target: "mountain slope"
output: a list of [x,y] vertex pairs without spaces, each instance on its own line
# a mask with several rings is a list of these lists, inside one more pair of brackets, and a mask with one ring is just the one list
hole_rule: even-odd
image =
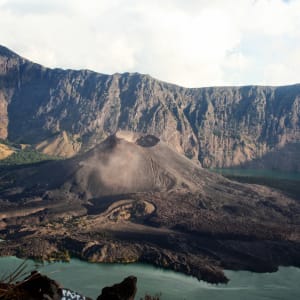
[[[240,166],[257,159],[261,161],[260,166],[265,168],[264,157],[288,147],[296,150],[288,153],[292,160],[297,158],[299,152],[300,130],[300,85],[280,87],[265,87],[255,86],[188,89],[159,81],[147,75],[132,73],[105,75],[86,70],[73,71],[75,70],[48,69],[24,59],[5,48],[0,46],[0,138],[8,137],[11,141],[42,145],[49,150],[48,143],[54,140],[60,140],[64,131],[68,136],[72,151],[50,154],[70,156],[79,151],[86,151],[118,129],[149,133],[158,136],[177,151],[199,162],[205,167],[217,167]],[[299,160],[293,165],[288,165],[280,155],[275,165],[266,162],[266,166],[296,171],[300,170]]]

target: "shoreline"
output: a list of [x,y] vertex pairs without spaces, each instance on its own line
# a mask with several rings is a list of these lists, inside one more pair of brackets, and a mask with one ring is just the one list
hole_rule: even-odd
[[[227,274],[227,272],[234,272],[247,271],[253,273],[276,273],[282,267],[294,267],[300,269],[300,265],[292,264],[266,265],[256,269],[253,265],[251,268],[243,268],[243,265],[238,266],[236,265],[232,268],[228,268],[219,266],[199,260],[198,261],[186,260],[184,264],[178,264],[178,257],[180,253],[173,252],[175,253],[168,252],[164,249],[156,249],[155,254],[151,248],[152,252],[142,253],[135,259],[124,259],[124,258],[108,256],[101,260],[99,259],[93,259],[76,254],[76,251],[68,249],[63,251],[67,256],[62,255],[58,252],[55,252],[55,257],[42,257],[41,253],[33,255],[23,255],[27,253],[23,251],[22,255],[17,252],[17,248],[12,246],[10,241],[2,241],[7,243],[11,246],[0,245],[0,257],[15,257],[19,259],[32,260],[36,262],[47,263],[55,263],[59,262],[68,263],[74,259],[86,263],[92,264],[115,265],[133,265],[138,264],[145,265],[167,271],[172,271],[176,273],[197,279],[197,280],[213,284],[227,284],[231,279]],[[166,258],[168,254],[169,261],[167,262],[162,257]],[[132,244],[134,245],[129,245],[129,248],[140,245]]]
[[[288,267],[280,267],[278,272],[274,273],[264,274],[253,273],[245,271],[225,271],[232,279],[227,285],[219,284],[209,284],[203,281],[199,281],[193,277],[143,264],[135,263],[129,265],[111,264],[100,264],[88,263],[73,257],[70,263],[52,263],[43,265],[39,271],[63,284],[63,286],[93,298],[100,294],[101,288],[112,284],[121,280],[126,276],[133,275],[138,278],[137,284],[139,293],[135,299],[139,299],[147,292],[153,294],[161,292],[164,300],[184,299],[195,300],[204,299],[227,300],[238,300],[242,298],[250,299],[249,295],[253,296],[253,292],[257,291],[255,299],[260,300],[276,295],[277,299],[298,299],[294,296],[299,293],[298,280],[300,273],[300,268]],[[17,265],[19,261],[17,258],[9,259],[6,266],[12,265],[13,267]],[[268,285],[273,283],[277,286],[271,289]],[[72,276],[77,272],[78,276]],[[1,263],[2,267],[6,264]]]

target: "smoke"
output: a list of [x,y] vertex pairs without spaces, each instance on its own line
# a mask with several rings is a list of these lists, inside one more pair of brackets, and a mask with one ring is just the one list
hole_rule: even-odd
[[100,149],[94,152],[93,155],[86,160],[81,162],[81,168],[76,176],[76,182],[84,189],[85,189],[89,196],[101,196],[109,194],[118,194],[139,191],[144,191],[154,187],[153,176],[149,173],[149,169],[147,166],[147,157],[144,152],[143,148],[124,140],[118,140],[112,148]]

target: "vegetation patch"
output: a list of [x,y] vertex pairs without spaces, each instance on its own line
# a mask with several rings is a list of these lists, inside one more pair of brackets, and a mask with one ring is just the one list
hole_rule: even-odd
[[56,156],[52,156],[39,152],[32,148],[28,147],[27,148],[20,150],[17,151],[12,154],[4,159],[0,161],[0,165],[20,165],[36,163],[38,162],[50,160],[55,160],[62,159]]

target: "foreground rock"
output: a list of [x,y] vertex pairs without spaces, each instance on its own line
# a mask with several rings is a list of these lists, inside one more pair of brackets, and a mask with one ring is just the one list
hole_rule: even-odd
[[133,276],[131,276],[126,278],[120,283],[112,286],[103,288],[102,291],[101,295],[96,299],[99,300],[134,300],[137,290],[136,284],[137,282],[137,278]]
[[0,299],[3,300],[61,300],[92,300],[75,292],[62,288],[60,284],[46,276],[45,276],[35,271],[30,275],[23,280],[15,283],[9,282],[10,283],[0,282]]
[[[9,281],[7,282],[0,282],[0,300],[92,300],[91,298],[83,296],[76,292],[64,288],[57,282],[35,271],[33,271],[30,275],[21,281],[14,283]],[[102,292],[96,300],[134,300],[137,290],[137,278],[133,276],[129,276],[120,283],[116,284],[111,287],[106,287],[102,289]]]

